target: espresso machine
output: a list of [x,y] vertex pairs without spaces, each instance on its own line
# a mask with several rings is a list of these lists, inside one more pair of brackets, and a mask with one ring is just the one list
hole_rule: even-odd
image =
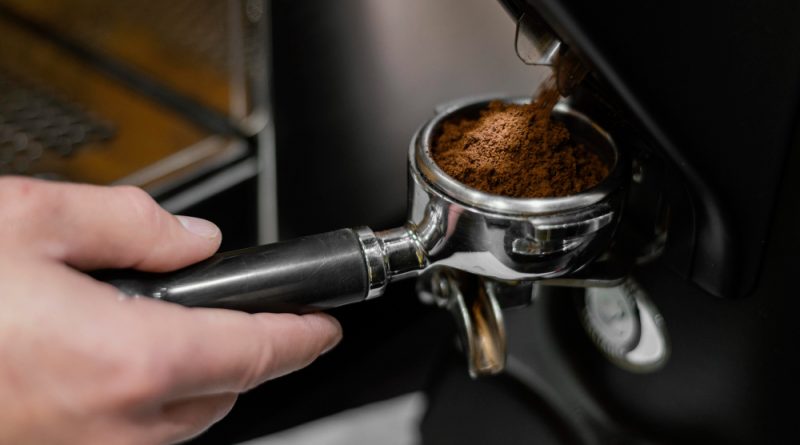
[[[549,66],[563,98],[553,113],[578,139],[602,152],[611,174],[596,188],[563,198],[515,199],[489,195],[469,188],[445,175],[430,158],[431,145],[444,120],[473,115],[493,98],[467,98],[442,105],[412,139],[408,153],[408,212],[403,225],[390,230],[347,229],[220,255],[200,265],[168,275],[116,274],[104,277],[128,294],[149,296],[190,306],[218,306],[245,310],[310,311],[374,300],[400,281],[409,280],[422,301],[454,313],[459,348],[465,355],[472,378],[506,372],[518,389],[530,390],[546,409],[553,443],[773,443],[782,441],[788,425],[776,407],[790,404],[791,382],[785,340],[792,334],[789,261],[793,236],[783,233],[798,216],[791,193],[796,121],[799,32],[794,29],[795,7],[670,5],[588,4],[566,1],[501,1],[516,25],[514,44],[521,63]],[[431,408],[423,426],[431,442],[448,439],[468,443],[495,429],[486,417],[464,423],[481,410],[447,402],[446,381],[432,387]],[[457,432],[444,428],[438,418],[462,418]]]
[[[782,406],[790,406],[797,394],[793,376],[797,371],[788,340],[798,335],[791,313],[797,313],[791,267],[798,243],[789,230],[798,220],[800,206],[791,197],[798,184],[798,86],[800,34],[793,24],[800,15],[797,5],[738,3],[724,6],[683,2],[664,4],[556,0],[502,1],[517,24],[516,49],[524,62],[552,64],[559,58],[579,60],[582,67],[556,77],[580,82],[562,85],[576,106],[594,110],[592,114],[631,157],[631,180],[622,222],[612,244],[627,259],[622,283],[601,282],[618,274],[596,275],[587,280],[542,280],[534,290],[534,309],[506,316],[510,344],[509,371],[553,408],[554,421],[569,437],[552,443],[793,443],[791,421]],[[463,436],[479,433],[469,426]]]
[[588,108],[633,160],[624,218],[612,243],[622,254],[626,277],[619,283],[601,282],[618,274],[596,275],[586,281],[542,280],[534,290],[535,309],[523,314],[508,314],[509,372],[549,403],[561,429],[571,432],[564,443],[793,443],[787,410],[797,394],[793,376],[797,370],[788,339],[798,336],[792,317],[796,310],[791,268],[798,243],[789,230],[798,220],[798,204],[791,198],[799,168],[797,120],[800,34],[793,24],[800,15],[797,5],[742,3],[720,6],[684,2],[664,4],[554,0],[502,1],[517,24],[517,50],[525,63],[552,63],[548,56],[578,59],[584,68],[565,73],[581,81],[578,86],[564,85],[576,105]]
[[[421,428],[424,443],[786,443],[791,429],[790,415],[796,371],[789,339],[796,335],[790,261],[799,247],[791,230],[800,220],[791,192],[798,182],[797,117],[800,33],[794,25],[800,13],[797,6],[738,3],[723,7],[685,2],[662,5],[545,0],[504,0],[493,6],[508,11],[508,44],[524,65],[536,65],[553,74],[563,97],[553,115],[604,155],[613,172],[599,187],[565,199],[520,201],[477,193],[445,176],[429,158],[430,144],[443,120],[473,113],[491,99],[526,101],[518,95],[470,96],[441,104],[402,151],[408,170],[409,205],[396,198],[401,213],[386,212],[370,221],[343,221],[390,230],[348,229],[221,256],[178,274],[147,276],[126,273],[101,276],[128,292],[193,305],[296,311],[331,309],[345,326],[346,343],[312,367],[245,395],[231,416],[196,442],[217,443],[254,437],[346,408],[414,390],[425,390],[430,404]],[[280,82],[286,80],[285,62],[301,65],[303,57],[331,62],[324,53],[281,54],[278,41],[275,80],[278,144],[291,127],[280,119],[305,103],[295,97],[281,99]],[[280,212],[299,236],[318,231],[311,218],[287,219],[294,209]],[[301,185],[283,180],[283,202],[304,202]],[[295,16],[296,23],[326,33],[330,28],[312,26],[310,10],[329,6],[313,5]],[[278,183],[292,153],[278,151]],[[339,201],[329,216],[337,224],[347,204]],[[323,181],[301,170],[289,180]],[[287,15],[288,4],[273,1],[272,12]],[[343,75],[332,68],[325,72],[329,83]],[[222,134],[240,135],[214,119]],[[276,33],[292,26],[273,18]]]
[[[524,63],[549,65],[558,73],[558,60],[571,60],[581,68],[565,71],[564,104],[588,117],[611,138],[630,167],[618,190],[624,191],[624,204],[611,240],[586,265],[561,276],[540,277],[525,291],[507,279],[488,286],[474,275],[444,272],[427,280],[397,282],[387,287],[398,294],[337,310],[352,341],[311,369],[259,390],[231,418],[210,431],[210,439],[258,423],[268,432],[327,413],[312,403],[346,398],[345,407],[423,387],[430,403],[422,423],[422,443],[579,443],[583,444],[792,443],[791,411],[797,371],[789,340],[797,335],[792,274],[798,243],[791,230],[800,219],[792,193],[798,184],[797,111],[800,33],[794,25],[799,12],[795,5],[751,3],[717,5],[682,2],[666,4],[525,0],[501,2],[511,15],[509,41]],[[463,353],[472,351],[468,339],[453,347],[452,334],[465,331],[465,325],[436,308],[445,293],[478,294],[495,294],[502,318],[483,317],[509,343],[504,373],[472,380],[466,375]],[[400,303],[416,293],[434,305],[409,308]],[[292,404],[294,391],[321,396]],[[265,408],[258,400],[286,402],[282,410]],[[288,420],[291,409],[313,411]],[[478,100],[454,103],[459,110]],[[483,342],[495,353],[498,342]],[[343,375],[359,376],[352,385]],[[384,324],[399,334],[384,334]],[[443,105],[437,115],[454,110]],[[262,408],[259,417],[245,413]]]

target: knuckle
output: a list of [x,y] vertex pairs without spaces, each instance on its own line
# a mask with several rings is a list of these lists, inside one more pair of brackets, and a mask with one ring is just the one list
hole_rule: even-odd
[[169,389],[169,384],[160,367],[153,341],[141,335],[131,335],[123,339],[124,348],[115,349],[101,348],[100,352],[85,345],[80,346],[76,358],[86,364],[84,373],[86,378],[85,382],[92,382],[92,390],[83,392],[79,398],[87,413],[94,415],[100,413],[119,413],[151,405]]
[[134,206],[137,210],[150,211],[150,209],[156,205],[152,197],[142,189],[138,187],[127,185],[113,187],[116,193],[123,197],[130,205]]
[[164,395],[171,387],[169,375],[163,367],[158,365],[159,361],[139,357],[137,360],[127,360],[124,366],[118,373],[116,381],[115,404],[122,408],[134,407],[158,399]]
[[[250,343],[250,349],[244,355],[250,359],[240,361],[243,364],[237,368],[237,376],[233,382],[234,388],[237,392],[245,392],[257,386],[267,380],[274,377],[276,372],[280,367],[281,355],[273,340],[265,339],[264,340]],[[260,326],[261,321],[256,318],[251,318],[251,327],[255,327],[254,333],[254,338],[259,338]]]
[[126,202],[134,212],[140,223],[148,227],[159,226],[163,220],[163,210],[149,194],[140,188],[126,185],[127,186],[116,186],[115,190]]
[[278,363],[279,358],[276,353],[276,348],[271,343],[267,342],[262,344],[259,351],[258,360],[254,360],[243,374],[240,383],[240,391],[246,391],[252,389],[271,377]]

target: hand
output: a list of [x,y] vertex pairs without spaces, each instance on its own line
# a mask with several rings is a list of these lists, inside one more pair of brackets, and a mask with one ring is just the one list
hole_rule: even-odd
[[130,187],[104,187],[64,184],[9,177],[0,179],[0,398],[0,444],[103,443],[159,444],[180,441],[198,434],[228,413],[239,394],[267,380],[304,367],[339,341],[342,332],[337,322],[328,315],[248,314],[218,309],[190,309],[155,300],[124,298],[112,287],[77,271],[101,268],[135,268],[147,271],[169,271],[202,260],[217,250],[221,238],[218,228],[205,220],[169,215],[141,190]]

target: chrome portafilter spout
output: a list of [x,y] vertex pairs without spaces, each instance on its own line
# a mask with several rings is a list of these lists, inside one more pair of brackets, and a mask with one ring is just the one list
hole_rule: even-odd
[[[445,121],[467,117],[476,118],[489,100],[465,100],[442,109],[416,133],[409,148],[409,218],[402,227],[374,233],[370,228],[346,229],[274,244],[218,254],[205,261],[175,272],[159,274],[124,271],[103,271],[95,276],[118,287],[124,294],[157,298],[188,306],[219,307],[255,312],[312,312],[379,297],[392,282],[426,274],[422,283],[431,283],[431,273],[447,291],[437,292],[428,284],[419,289],[439,299],[459,294],[462,302],[455,298],[441,304],[461,313],[462,337],[487,364],[471,367],[474,375],[495,372],[505,354],[505,341],[487,337],[503,329],[495,298],[512,284],[567,276],[580,271],[608,248],[621,214],[626,163],[609,136],[588,117],[563,102],[557,105],[551,116],[565,125],[574,140],[595,151],[610,166],[607,178],[591,189],[566,197],[525,199],[496,196],[467,187],[446,174],[431,158],[431,148]],[[480,278],[482,291],[472,292],[459,285],[468,273]],[[506,101],[522,103],[529,99],[515,98]]]

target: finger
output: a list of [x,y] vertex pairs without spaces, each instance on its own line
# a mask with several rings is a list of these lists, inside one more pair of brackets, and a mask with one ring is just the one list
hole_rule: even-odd
[[233,393],[202,396],[170,403],[164,406],[156,421],[156,425],[151,430],[157,438],[155,442],[162,443],[172,443],[187,440],[200,434],[227,415],[233,407],[237,398],[237,394]]
[[[311,314],[300,316],[292,314],[258,314],[252,315],[228,311],[208,310],[194,310],[192,323],[195,327],[195,337],[184,337],[177,346],[176,360],[173,364],[173,378],[178,383],[173,389],[179,394],[201,394],[224,391],[244,392],[268,380],[282,376],[307,366],[322,354],[334,347],[341,340],[341,327],[335,319],[326,314]],[[198,367],[195,363],[204,363],[204,367]]]
[[80,184],[70,184],[28,179],[12,178],[3,180],[0,202],[8,202],[15,198],[13,207],[17,212],[7,211],[2,218],[10,224],[16,222],[16,230],[29,246],[50,257],[82,269],[107,268],[134,268],[151,271],[167,271],[191,264],[207,257],[217,250],[222,236],[217,227],[211,223],[200,219],[174,216],[165,211],[148,195],[140,189],[130,186],[103,187]]
[[[58,276],[57,287],[65,289],[64,298],[42,299],[41,303],[56,308],[47,312],[73,314],[78,310],[84,319],[95,320],[91,325],[79,324],[67,335],[85,340],[81,342],[91,348],[102,348],[101,355],[110,355],[130,364],[115,380],[120,386],[115,388],[125,399],[158,400],[165,401],[179,398],[231,392],[243,392],[271,378],[277,377],[306,366],[323,353],[335,346],[341,339],[341,325],[332,317],[325,314],[250,314],[222,309],[190,308],[149,298],[119,298],[119,291],[110,285],[98,282],[63,265],[50,265],[49,276]],[[114,341],[99,341],[96,332],[114,332]],[[132,349],[124,350],[114,349],[112,345],[127,345]],[[92,356],[93,349],[86,349],[86,356]]]
[[156,300],[140,299],[130,302],[129,307],[137,316],[150,321],[149,333],[165,354],[160,364],[164,389],[172,397],[199,395],[224,392],[243,392],[269,379],[283,375],[306,366],[323,353],[335,346],[341,338],[341,326],[334,318],[326,314],[310,314],[301,316],[292,314],[251,314],[219,309],[189,309]]

